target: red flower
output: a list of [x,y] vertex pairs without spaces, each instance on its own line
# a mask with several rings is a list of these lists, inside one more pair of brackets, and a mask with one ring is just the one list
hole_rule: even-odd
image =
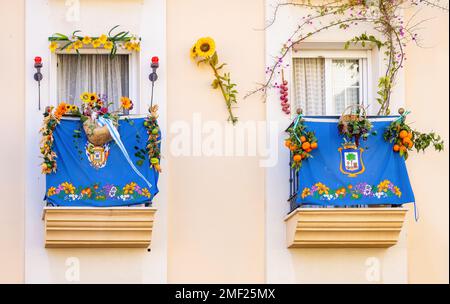
[[104,107],[102,108],[100,109],[102,110],[100,110],[102,114],[107,114],[108,112],[108,108]]

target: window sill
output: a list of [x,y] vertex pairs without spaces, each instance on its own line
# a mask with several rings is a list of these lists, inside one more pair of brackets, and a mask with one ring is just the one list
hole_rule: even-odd
[[388,248],[396,245],[406,216],[407,210],[403,208],[381,208],[347,209],[337,208],[321,209],[317,208],[311,209],[298,208],[286,217],[287,248]]
[[154,208],[132,208],[128,207],[122,208],[77,208],[55,207],[45,207],[43,217],[45,224],[45,248],[148,248],[151,242],[154,218],[157,210]]

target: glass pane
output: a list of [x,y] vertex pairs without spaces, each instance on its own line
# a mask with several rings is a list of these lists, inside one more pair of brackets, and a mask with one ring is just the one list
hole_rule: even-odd
[[335,107],[334,105],[335,110],[335,114],[341,114],[344,110],[346,106],[345,101],[345,89],[336,89],[336,87],[333,91],[333,100]]
[[347,60],[346,63],[347,72],[346,70],[347,81],[347,85],[350,86],[359,86],[360,79],[359,64],[359,60]]
[[335,86],[342,87],[347,85],[346,80],[346,65],[345,60],[332,60],[332,72],[333,86]]
[[357,104],[359,104],[359,88],[347,88],[347,103],[346,101],[347,106]]

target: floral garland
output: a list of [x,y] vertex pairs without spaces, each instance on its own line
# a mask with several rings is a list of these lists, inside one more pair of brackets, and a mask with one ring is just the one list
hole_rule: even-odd
[[[83,36],[76,35],[82,31],[78,30],[73,32],[70,38],[66,35],[60,33],[56,33],[49,37],[50,44],[49,47],[52,52],[59,50],[64,50],[69,51],[74,50],[79,54],[79,49],[86,47],[95,49],[103,47],[103,48],[111,51],[110,55],[114,56],[119,48],[120,47],[129,51],[140,51],[140,38],[136,36],[131,35],[129,31],[122,31],[114,35],[111,33],[120,26],[118,25],[110,30],[107,35],[103,34],[97,37]],[[64,45],[60,46],[61,41]]]
[[147,146],[146,148],[150,162],[150,167],[155,169],[156,171],[161,172],[160,162],[161,156],[160,145],[159,147],[160,142],[159,135],[160,129],[157,121],[158,117],[157,111],[159,106],[155,105],[149,109],[150,113],[144,122],[144,126],[146,127],[148,135]]
[[330,201],[344,199],[348,197],[352,200],[358,200],[364,198],[375,198],[379,199],[396,196],[401,198],[402,193],[399,187],[395,186],[390,180],[384,180],[376,186],[364,182],[353,185],[349,185],[346,187],[339,187],[336,189],[331,189],[324,184],[319,182],[310,187],[305,187],[302,192],[301,196],[302,200],[311,197],[318,199]]
[[60,103],[54,112],[54,107],[47,107],[44,113],[43,127],[39,130],[42,135],[40,146],[40,151],[43,158],[43,161],[41,165],[41,169],[43,174],[50,174],[57,171],[57,164],[56,160],[57,156],[53,150],[53,146],[54,140],[53,133],[56,127],[60,122],[62,116],[66,114],[68,110],[70,110],[74,107],[65,103]]
[[299,115],[296,120],[292,127],[290,127],[287,131],[289,134],[289,138],[285,140],[285,146],[291,151],[292,159],[292,163],[291,167],[294,168],[298,171],[301,167],[303,161],[314,156],[310,153],[314,150],[318,148],[318,141],[313,131],[307,131],[306,127],[304,123],[304,119]]
[[225,73],[221,76],[220,72],[227,63],[219,64],[219,59],[217,54],[215,41],[209,37],[204,38],[200,38],[191,49],[190,53],[193,60],[197,60],[197,66],[203,63],[209,65],[212,69],[215,77],[212,85],[213,89],[220,89],[225,101],[229,116],[228,120],[234,125],[238,122],[238,118],[233,114],[232,109],[233,104],[237,104],[237,96],[238,92],[236,89],[237,85],[231,82],[230,73]]
[[77,187],[67,181],[57,186],[50,187],[47,191],[47,197],[57,196],[69,201],[76,201],[85,199],[89,199],[97,201],[114,200],[125,201],[134,200],[142,198],[147,199],[151,199],[151,192],[146,188],[142,188],[134,182],[131,182],[122,187],[108,184],[103,186],[98,183],[87,187]]
[[424,151],[433,145],[434,149],[439,152],[444,150],[444,142],[439,135],[433,132],[429,133],[422,133],[416,130],[413,130],[406,122],[406,117],[409,113],[401,109],[400,111],[401,117],[397,120],[391,123],[389,127],[387,127],[384,133],[384,140],[393,144],[393,150],[406,160],[408,159],[409,153],[415,146],[417,152]]

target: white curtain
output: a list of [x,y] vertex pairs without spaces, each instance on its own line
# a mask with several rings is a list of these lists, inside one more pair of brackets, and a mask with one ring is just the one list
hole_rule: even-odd
[[115,55],[112,59],[109,55],[95,54],[86,54],[78,55],[60,54],[58,57],[58,78],[58,102],[64,102],[81,106],[80,95],[84,92],[94,92],[100,95],[105,95],[109,103],[113,103],[109,107],[110,110],[115,110],[119,108],[120,97],[124,96],[129,98],[129,59],[128,55]]
[[295,58],[294,61],[295,101],[295,105],[294,109],[301,108],[304,115],[326,115],[326,103],[325,80],[325,60],[320,58]]

